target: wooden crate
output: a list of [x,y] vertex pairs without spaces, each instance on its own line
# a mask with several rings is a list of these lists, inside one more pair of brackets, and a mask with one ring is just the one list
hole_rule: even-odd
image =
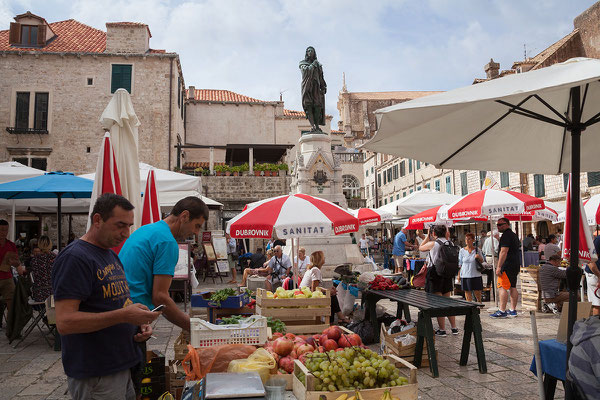
[[[364,400],[380,400],[386,390],[390,390],[391,396],[404,400],[418,400],[417,369],[411,364],[404,360],[393,355],[384,355],[388,360],[393,361],[403,375],[408,378],[408,384],[403,386],[396,386],[389,388],[364,389],[359,392]],[[355,391],[337,391],[333,392],[325,391],[314,391],[316,379],[303,364],[296,360],[295,363],[293,378],[293,392],[297,400],[334,400],[345,393],[349,397],[355,395]],[[302,371],[306,377],[306,386],[298,379],[297,374]]]
[[187,344],[190,344],[190,333],[186,331],[182,331],[176,340],[174,344],[174,360],[178,360],[180,361],[184,359],[188,352]]
[[522,304],[522,308],[526,310],[531,309],[541,311],[541,290],[538,277],[539,272],[539,268],[525,267],[520,269],[521,288]]
[[[394,334],[387,334],[384,323],[381,326],[380,343],[381,349],[383,354],[393,354],[405,360],[410,363],[414,363],[414,359],[416,347],[416,343],[404,346],[400,343],[396,343],[394,340],[395,338],[409,334],[417,338],[417,329],[416,327]],[[421,367],[429,367],[429,360],[426,340],[424,342],[422,356]]]
[[256,314],[279,319],[286,324],[286,331],[295,334],[311,334],[320,333],[329,326],[329,318],[331,315],[331,300],[329,291],[323,289],[325,293],[325,297],[321,298],[295,299],[269,299],[266,294],[266,290],[258,288],[256,294]]

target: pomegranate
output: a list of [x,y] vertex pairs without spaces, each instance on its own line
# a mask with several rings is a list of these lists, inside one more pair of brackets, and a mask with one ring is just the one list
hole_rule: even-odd
[[327,335],[328,338],[336,341],[340,338],[342,334],[342,330],[337,326],[330,326],[330,327],[326,329],[323,333],[323,334]]
[[319,345],[323,345],[324,342],[328,339],[327,335],[323,334],[321,336],[320,334],[319,341]]
[[323,344],[323,349],[324,347],[325,351],[335,350],[338,348],[338,344],[335,340],[331,339],[327,339]]
[[358,346],[362,345],[362,341],[359,335],[355,333],[348,335],[348,338],[350,342],[353,346]]
[[286,356],[292,352],[294,344],[294,342],[287,338],[283,337],[275,340],[273,344],[273,348],[274,352],[281,356]]
[[293,341],[294,340],[296,336],[292,333],[287,333],[286,332],[285,337]]
[[297,359],[298,355],[296,350],[294,349],[293,351],[289,353],[288,357],[289,357],[293,359]]
[[298,356],[302,355],[306,353],[312,352],[315,350],[313,346],[306,344],[304,344],[298,348],[296,352],[297,352]]
[[275,334],[274,332],[272,336],[274,340],[275,339],[285,336],[283,334],[279,332],[275,332]]
[[347,335],[343,335],[337,342],[340,348],[352,347],[352,344],[349,339]]
[[293,373],[294,369],[294,360],[289,357],[284,357],[279,360],[279,366],[287,373]]
[[306,339],[306,343],[314,347],[316,347],[316,342],[315,338],[311,336]]

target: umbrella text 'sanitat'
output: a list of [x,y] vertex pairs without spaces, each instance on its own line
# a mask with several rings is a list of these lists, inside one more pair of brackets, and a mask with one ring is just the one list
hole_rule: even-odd
[[294,234],[309,234],[324,233],[324,227],[320,226],[322,227],[314,226],[316,227],[293,227],[283,228],[282,231],[284,236],[286,236]]

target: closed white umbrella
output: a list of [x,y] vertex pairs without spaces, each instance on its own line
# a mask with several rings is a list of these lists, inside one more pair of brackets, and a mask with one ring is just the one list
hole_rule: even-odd
[[109,131],[120,179],[122,195],[128,199],[134,206],[134,225],[131,230],[137,229],[140,225],[141,221],[141,191],[138,154],[138,128],[140,123],[135,113],[129,93],[124,89],[118,89],[114,94],[109,103],[103,112],[100,118],[100,123],[105,130]]

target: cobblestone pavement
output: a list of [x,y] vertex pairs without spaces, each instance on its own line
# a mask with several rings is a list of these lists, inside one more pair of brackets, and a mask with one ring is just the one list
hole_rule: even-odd
[[[483,375],[478,372],[474,345],[472,344],[468,365],[461,367],[458,363],[462,341],[462,333],[436,339],[439,361],[440,378],[432,378],[428,368],[421,368],[418,372],[419,398],[424,400],[483,399],[489,400],[502,399],[538,399],[536,377],[529,371],[533,350],[529,313],[521,313],[515,319],[493,320],[487,316],[488,312],[483,308],[482,315],[483,334],[488,373]],[[0,333],[0,400],[11,399],[25,400],[54,399],[69,399],[60,353],[52,350],[43,339],[39,331],[34,330],[27,339],[15,349],[10,347],[2,329]],[[173,344],[181,331],[161,316],[154,324],[154,337],[148,343],[148,348],[163,351],[169,360],[174,357]],[[550,314],[539,314],[538,319],[538,330],[541,340],[555,337],[560,317]],[[222,284],[201,284],[202,291],[227,287]],[[391,313],[395,313],[395,303],[381,301],[382,305]],[[564,398],[563,385],[558,384],[555,398]],[[462,329],[465,317],[457,317],[458,327]],[[413,321],[417,314],[413,308]],[[486,303],[489,309],[493,303]]]

